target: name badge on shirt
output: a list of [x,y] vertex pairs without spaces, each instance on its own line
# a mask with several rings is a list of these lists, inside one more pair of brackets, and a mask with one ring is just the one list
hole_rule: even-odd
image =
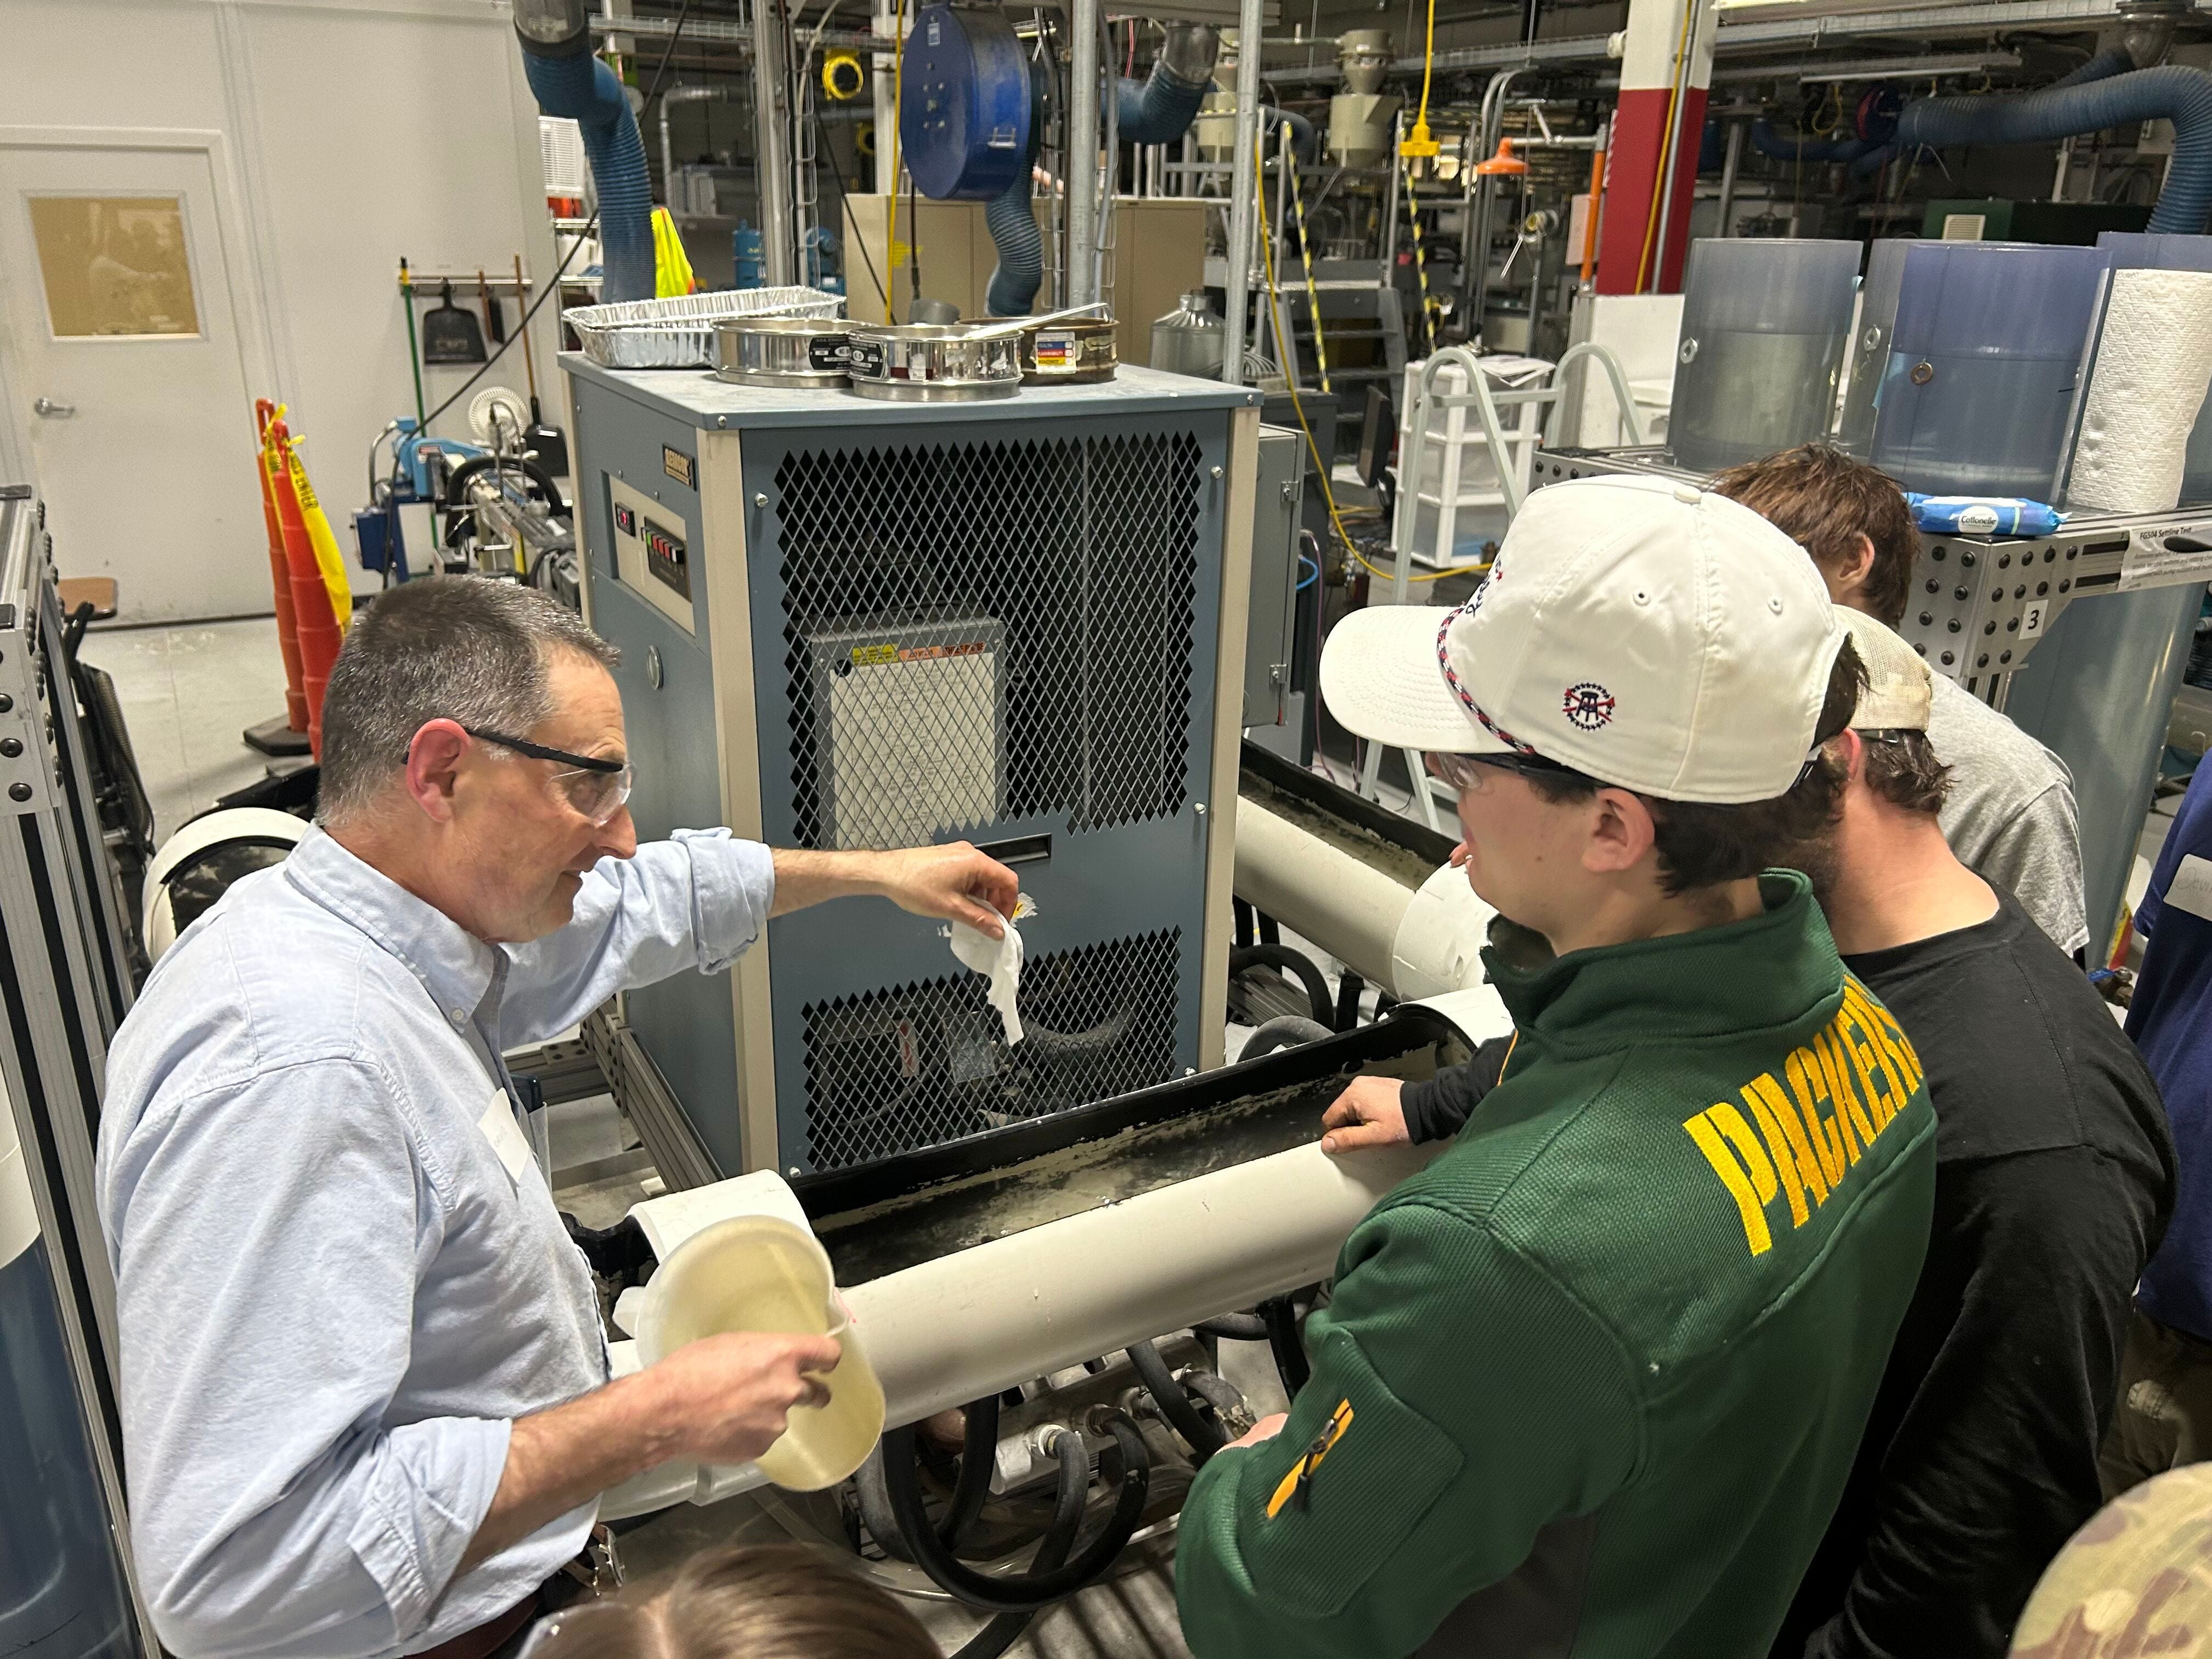
[[516,1120],[508,1095],[503,1088],[495,1090],[478,1125],[512,1180],[520,1183],[526,1170],[534,1170],[537,1164],[528,1142]]
[[2164,899],[2165,905],[2203,919],[2212,920],[2212,860],[2192,854],[2183,857],[2170,883]]

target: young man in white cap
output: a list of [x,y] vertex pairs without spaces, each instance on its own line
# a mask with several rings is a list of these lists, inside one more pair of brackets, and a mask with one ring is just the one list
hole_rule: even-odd
[[1809,874],[1846,968],[1880,998],[1915,1042],[1938,1121],[1936,1194],[1929,1249],[1843,1499],[1772,1651],[1776,1659],[2002,1659],[2039,1572],[2100,1503],[2100,1437],[2112,1414],[2134,1286],[2171,1213],[2176,1158],[2150,1072],[2081,971],[2012,894],[1992,885],[1954,855],[1941,822],[1949,777],[1928,735],[1935,689],[1928,666],[1905,641],[1870,616],[1838,607],[1870,679],[1848,732],[1828,746],[1847,780],[1832,823],[1787,859]]
[[1340,623],[1322,657],[1322,693],[1335,717],[1369,739],[1430,752],[1458,787],[1468,879],[1502,916],[1484,959],[1520,1033],[1503,1079],[1450,1149],[1380,1202],[1344,1247],[1330,1304],[1308,1323],[1312,1376],[1284,1424],[1273,1419],[1200,1470],[1180,1523],[1177,1572],[1184,1632],[1197,1659],[1393,1659],[1409,1654],[1632,1659],[1753,1659],[1765,1653],[1840,1494],[1927,1243],[1936,1125],[1910,1042],[1842,966],[1802,876],[1765,870],[1773,848],[1823,819],[1839,781],[1820,744],[1844,727],[1863,678],[1815,574],[1797,546],[1747,508],[1686,486],[1626,478],[1558,484],[1529,498],[1485,586],[1459,611],[1376,607]]

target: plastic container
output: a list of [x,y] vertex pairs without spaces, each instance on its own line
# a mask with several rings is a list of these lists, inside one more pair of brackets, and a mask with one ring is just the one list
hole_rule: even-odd
[[758,1459],[758,1468],[774,1484],[795,1491],[822,1491],[851,1476],[881,1437],[886,1413],[883,1389],[836,1291],[828,1256],[811,1234],[775,1215],[742,1215],[718,1222],[693,1235],[655,1272],[645,1291],[636,1330],[640,1357],[649,1366],[690,1342],[728,1332],[805,1333],[833,1335],[842,1352],[839,1364],[824,1379],[830,1395],[826,1406],[794,1408],[785,1433]]
[[1916,244],[1910,239],[1887,239],[1873,242],[1863,283],[1856,330],[1848,353],[1849,368],[1837,435],[1838,447],[1863,459],[1870,453],[1879,393],[1893,336],[1906,252]]
[[1862,244],[1855,241],[1806,239],[1699,239],[1692,243],[1671,410],[1669,446],[1681,466],[1702,471],[1716,471],[1825,436],[1832,425],[1838,374],[1849,332]]
[[[2212,235],[2108,232],[2100,234],[2097,247],[2112,255],[2113,269],[2157,269],[2212,272]],[[2201,406],[2187,446],[2179,504],[2187,506],[2212,504],[2212,391]]]
[[1922,241],[1907,250],[1888,362],[1883,374],[1869,460],[1910,489],[1932,494],[2053,499],[2058,470],[2069,452],[2082,360],[2112,256],[2101,248],[2002,243]]

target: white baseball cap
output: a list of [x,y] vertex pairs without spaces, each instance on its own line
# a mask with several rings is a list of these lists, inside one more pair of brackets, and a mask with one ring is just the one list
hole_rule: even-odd
[[1834,607],[1868,672],[1869,686],[1858,701],[1850,726],[1859,731],[1927,731],[1933,701],[1933,675],[1927,664],[1901,636],[1871,616],[1844,605]]
[[1844,630],[1810,556],[1784,532],[1745,506],[1684,482],[1619,476],[1559,483],[1532,493],[1516,517],[1484,582],[1460,608],[1375,605],[1346,617],[1330,634],[1321,660],[1320,689],[1329,712],[1354,735],[1431,753],[1527,753],[1658,799],[1735,805],[1771,799],[1790,790],[1808,761]]

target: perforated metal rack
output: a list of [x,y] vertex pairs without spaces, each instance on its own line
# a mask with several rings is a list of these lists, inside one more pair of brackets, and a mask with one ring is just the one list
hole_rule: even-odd
[[[568,358],[583,443],[578,498],[596,626],[620,646],[641,835],[724,821],[777,845],[842,851],[969,838],[1016,866],[1038,913],[1024,925],[1023,1043],[1008,1046],[980,978],[954,960],[941,927],[864,900],[778,917],[726,985],[687,975],[627,999],[629,1024],[715,1167],[817,1174],[998,1130],[1172,1078],[1209,1060],[1210,935],[1224,927],[1231,836],[1207,817],[1217,787],[1231,796],[1243,664],[1223,657],[1224,607],[1242,617],[1244,545],[1231,546],[1237,488],[1248,538],[1254,393],[1135,368],[1099,386],[1037,388],[992,405],[862,405],[842,392],[742,387],[703,376],[613,374]],[[676,605],[616,557],[608,504],[613,483],[647,495],[690,548],[691,597]]]
[[[2072,516],[2049,536],[2013,538],[1925,533],[1899,631],[1937,671],[2002,708],[2003,682],[2020,668],[2062,612],[2077,598],[2212,580],[2212,510],[2185,507],[2166,514],[2126,515],[2086,514]],[[1540,451],[1532,469],[1532,487],[1573,478],[1626,473],[1704,482],[1703,476],[1675,466],[1662,448]]]

